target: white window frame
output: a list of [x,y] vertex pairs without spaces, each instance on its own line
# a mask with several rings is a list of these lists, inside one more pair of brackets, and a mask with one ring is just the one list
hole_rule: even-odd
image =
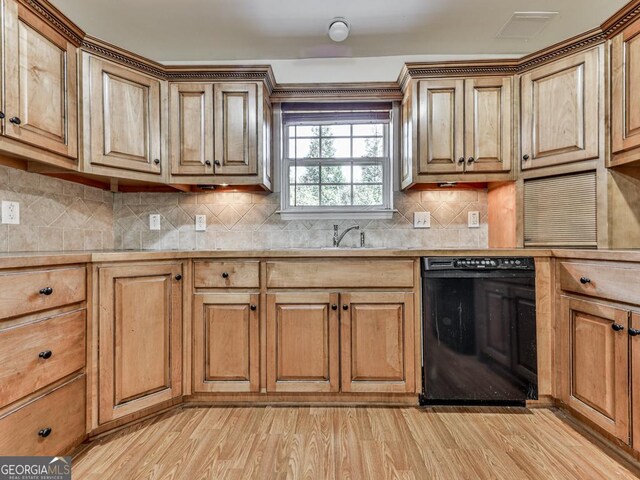
[[[394,125],[392,119],[387,122],[378,120],[364,121],[297,121],[282,124],[282,134],[280,163],[281,219],[286,220],[329,219],[390,219],[393,215],[393,174],[392,161]],[[383,176],[382,184],[383,190],[383,202],[381,206],[293,206],[289,205],[290,195],[290,186],[289,167],[293,165],[318,165],[329,164],[328,159],[298,159],[290,158],[288,154],[289,142],[288,127],[294,125],[324,126],[329,125],[362,124],[384,124],[383,141],[386,156],[370,159],[382,164]],[[367,162],[367,158],[341,158],[332,160],[332,164],[342,161],[356,165]],[[352,141],[356,137],[351,136]]]

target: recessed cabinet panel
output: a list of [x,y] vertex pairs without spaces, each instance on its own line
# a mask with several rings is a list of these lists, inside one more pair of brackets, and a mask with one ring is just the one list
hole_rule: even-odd
[[413,118],[414,114],[413,102],[414,104],[413,84],[409,83],[407,92],[406,92],[401,105],[401,155],[400,178],[401,187],[405,188],[411,185],[414,181],[413,177],[414,147],[413,134],[414,136],[414,122]]
[[215,120],[214,124],[215,140],[215,155],[214,174],[219,175],[257,175],[257,86],[253,84],[214,84],[214,104]]
[[15,2],[8,2],[6,6],[5,77],[5,134],[19,140],[71,158],[77,158],[77,103],[76,48],[61,35],[25,7]]
[[[632,445],[635,450],[640,451],[640,335],[630,336],[630,353],[631,359],[630,363],[631,373],[632,402],[631,407],[632,429]],[[640,312],[631,312],[630,327],[635,330],[640,331]]]
[[528,169],[556,165],[598,158],[600,153],[601,120],[599,116],[603,110],[601,99],[603,77],[602,72],[602,49],[598,47],[549,64],[523,75],[521,79],[522,101],[522,169]]
[[464,171],[464,162],[458,162],[464,156],[464,80],[424,80],[419,82],[419,150],[420,154],[419,173],[437,173],[460,172]]

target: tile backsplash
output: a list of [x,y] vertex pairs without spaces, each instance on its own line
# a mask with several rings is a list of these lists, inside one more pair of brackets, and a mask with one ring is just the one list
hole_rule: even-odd
[[[20,201],[21,225],[0,225],[0,252],[67,250],[136,249],[251,249],[331,246],[334,223],[338,223],[342,229],[357,222],[365,233],[368,247],[487,248],[487,190],[455,190],[419,191],[395,194],[394,205],[397,211],[391,220],[304,220],[282,221],[277,211],[280,204],[279,194],[213,192],[193,194],[179,193],[116,193],[6,167],[0,165],[0,200]],[[412,225],[414,211],[431,211],[431,229],[414,229]],[[481,228],[467,229],[467,213],[474,210],[481,212]],[[198,213],[207,216],[207,232],[195,232],[195,217]],[[161,214],[161,231],[149,231],[149,216],[153,213]],[[348,233],[343,242],[346,246],[359,244],[359,232]]]

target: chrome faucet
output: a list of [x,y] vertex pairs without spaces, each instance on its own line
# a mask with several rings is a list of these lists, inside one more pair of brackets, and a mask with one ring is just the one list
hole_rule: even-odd
[[339,233],[339,227],[338,225],[334,225],[334,229],[333,244],[334,247],[339,247],[340,243],[344,237],[349,231],[353,230],[357,230],[361,227],[358,225],[353,225],[347,228],[340,234]]

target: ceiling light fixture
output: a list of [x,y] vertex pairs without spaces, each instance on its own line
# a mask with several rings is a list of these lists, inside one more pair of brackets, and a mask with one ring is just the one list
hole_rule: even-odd
[[329,26],[328,32],[329,36],[333,41],[337,42],[341,42],[345,40],[348,36],[350,31],[350,26],[346,19],[342,18],[334,18],[331,22]]

